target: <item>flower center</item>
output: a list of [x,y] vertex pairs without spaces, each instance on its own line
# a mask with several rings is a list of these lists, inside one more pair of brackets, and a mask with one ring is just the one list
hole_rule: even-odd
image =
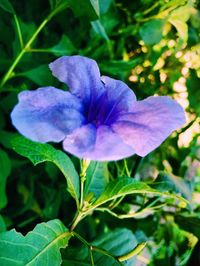
[[92,98],[91,99],[86,109],[86,117],[88,122],[93,124],[97,127],[101,125],[110,125],[116,120],[117,116],[117,108],[113,108],[113,107],[115,103],[112,102],[108,100],[108,98],[106,92],[99,97],[95,99],[94,97]]

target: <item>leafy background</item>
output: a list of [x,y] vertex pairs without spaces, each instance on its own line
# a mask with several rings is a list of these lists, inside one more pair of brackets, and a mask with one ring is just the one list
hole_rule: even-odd
[[[0,71],[1,75],[0,98],[0,265],[106,265],[163,265],[167,266],[200,265],[200,131],[199,125],[200,101],[199,83],[200,77],[200,2],[196,0],[161,0],[157,1],[147,0],[136,1],[120,0],[32,0],[26,1],[0,0]],[[80,164],[78,158],[62,153],[60,145],[37,144],[25,139],[17,134],[10,121],[10,113],[17,100],[17,95],[20,91],[44,86],[53,85],[64,89],[63,85],[53,78],[48,67],[49,63],[59,56],[78,54],[94,58],[98,63],[102,73],[124,81],[133,89],[139,100],[151,95],[169,95],[178,101],[186,110],[187,122],[182,129],[174,133],[157,149],[143,159],[136,156],[118,162],[102,163],[92,162],[87,171],[84,195],[88,215],[77,226],[73,234],[68,231],[79,203],[80,186],[79,182]],[[140,252],[136,250],[134,256],[123,262],[119,262],[116,258],[134,249],[139,244],[147,241],[145,248]],[[95,247],[91,253],[91,245]]]

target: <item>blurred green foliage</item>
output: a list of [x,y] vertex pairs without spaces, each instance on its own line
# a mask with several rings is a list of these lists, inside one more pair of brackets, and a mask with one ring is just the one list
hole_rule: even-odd
[[[77,230],[87,241],[108,251],[116,256],[123,255],[139,243],[147,240],[147,245],[143,251],[123,265],[163,265],[168,266],[200,265],[200,129],[199,125],[200,101],[199,81],[200,77],[200,2],[196,0],[142,0],[138,1],[118,0],[32,0],[26,1],[0,0],[0,71],[1,75],[0,96],[0,233],[13,228],[24,234],[32,230],[39,223],[58,218],[67,226],[71,223],[76,210],[76,203],[66,189],[66,178],[69,183],[70,177],[63,178],[61,172],[46,157],[40,160],[46,163],[34,167],[28,159],[31,156],[23,151],[16,151],[27,158],[18,155],[12,148],[16,130],[12,127],[9,114],[17,101],[17,95],[21,90],[34,89],[40,86],[58,85],[58,81],[51,76],[48,64],[59,56],[78,54],[93,58],[98,62],[102,73],[125,81],[140,99],[152,95],[169,95],[178,101],[185,108],[187,116],[187,124],[178,132],[173,133],[160,147],[143,159],[135,156],[122,161],[105,164],[92,163],[87,171],[86,193],[89,201],[92,193],[98,198],[110,181],[114,181],[128,176],[147,184],[163,193],[167,191],[184,197],[190,203],[186,206],[174,200],[144,193],[122,197],[120,201],[114,200],[99,210],[88,216],[78,225]],[[63,265],[91,265],[86,242],[76,239],[70,240],[70,247],[62,250]],[[96,251],[94,255],[95,265],[119,265],[112,258]],[[71,156],[75,169],[80,171],[79,160]],[[16,265],[3,262],[0,251],[0,265]],[[31,144],[24,145],[29,150]],[[55,148],[62,149],[58,144]],[[70,160],[62,155],[64,160]],[[63,242],[60,247],[67,245]]]

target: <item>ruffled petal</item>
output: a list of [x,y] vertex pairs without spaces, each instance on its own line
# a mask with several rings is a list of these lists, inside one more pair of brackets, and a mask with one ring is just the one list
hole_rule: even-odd
[[168,97],[162,96],[156,97],[150,97],[142,101],[135,102],[132,107],[132,111],[126,114],[122,114],[116,123],[112,125],[113,130],[121,137],[123,141],[132,147],[138,155],[142,156],[146,155],[156,148],[175,130],[181,127],[185,122],[185,115],[182,107],[175,101]]
[[84,123],[85,119],[81,113],[83,108],[81,103],[79,99],[68,92],[57,89],[53,87],[43,87],[45,88],[40,88],[34,91],[24,91],[19,94],[19,103],[16,105],[11,114],[12,123],[18,130],[21,134],[32,140],[42,142],[47,142],[49,141],[58,142],[64,139],[66,135],[70,133],[75,129],[79,127]]
[[84,103],[88,102],[91,98],[91,96],[94,92],[97,95],[102,93],[103,87],[101,82],[99,69],[97,63],[93,60],[86,57],[80,56],[63,56],[52,62],[49,66],[52,71],[53,75],[58,78],[62,82],[67,84],[71,92],[84,101]]
[[106,161],[119,160],[123,158],[129,157],[135,153],[133,149],[121,140],[120,137],[107,126],[101,126],[97,128],[92,125],[93,124],[88,124],[79,129],[75,131],[64,140],[63,145],[64,150],[65,150],[78,157],[98,161]]

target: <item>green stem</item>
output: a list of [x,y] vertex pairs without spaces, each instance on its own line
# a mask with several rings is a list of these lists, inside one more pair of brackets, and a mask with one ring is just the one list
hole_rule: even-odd
[[13,63],[8,70],[3,79],[1,83],[0,82],[0,87],[3,87],[4,85],[7,81],[12,75],[13,71],[20,60],[23,56],[24,54],[29,48],[36,38],[37,36],[47,23],[49,20],[48,16],[40,25],[29,40],[21,51],[16,58]]
[[149,8],[143,11],[143,15],[146,15],[152,11],[158,6],[160,5],[160,1],[155,2],[150,8]]
[[52,52],[48,49],[44,49],[46,48],[42,49],[44,48],[31,48],[26,51],[32,53],[32,52],[35,53],[50,53]]
[[16,14],[14,14],[14,19],[16,26],[17,31],[20,44],[21,48],[22,50],[24,46],[22,35],[20,26],[18,18]]
[[73,231],[74,229],[83,218],[84,216],[82,212],[78,211],[77,212],[72,222],[72,224],[70,228],[70,231]]
[[139,244],[133,249],[133,250],[124,255],[118,257],[118,260],[121,262],[125,261],[133,257],[134,256],[135,256],[143,250],[147,243],[148,242],[143,242]]
[[91,263],[92,266],[95,266],[94,261],[92,250],[92,248],[89,248],[89,251]]
[[81,182],[80,187],[81,185],[80,198],[80,209],[82,209],[84,204],[84,184],[86,180],[86,173],[88,166],[89,168],[90,160],[84,159],[83,160],[81,166],[81,171],[80,176],[81,180],[80,180]]
[[127,176],[130,177],[130,172],[128,168],[127,161],[128,160],[124,159],[124,165]]
[[38,35],[48,22],[51,18],[59,12],[63,10],[68,7],[68,4],[64,2],[65,3],[60,4],[57,8],[50,13],[39,26],[32,36],[25,45],[26,46],[22,46],[23,42],[22,39],[21,32],[18,20],[16,15],[14,15],[15,22],[17,27],[18,34],[20,39],[20,44],[21,42],[22,49],[15,59],[3,78],[0,84],[0,87],[1,89],[10,78],[11,77],[16,66],[25,53],[26,52],[30,50],[30,47]]

